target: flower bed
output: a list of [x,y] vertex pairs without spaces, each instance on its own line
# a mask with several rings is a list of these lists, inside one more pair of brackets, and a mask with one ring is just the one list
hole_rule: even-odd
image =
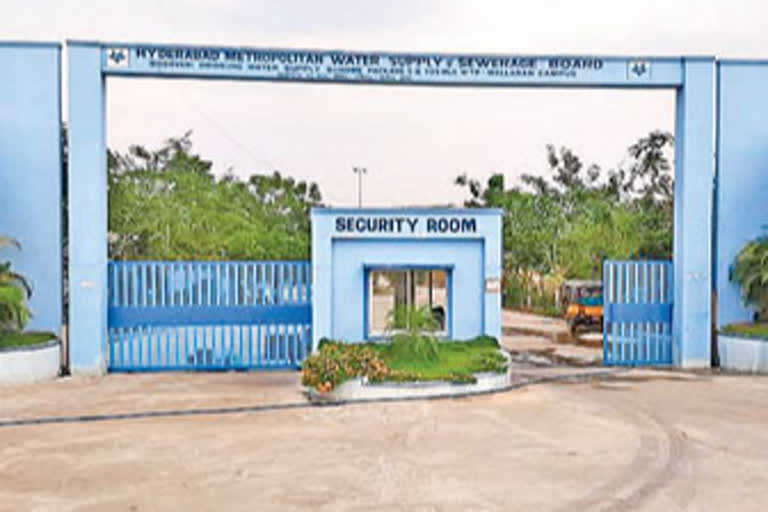
[[318,398],[322,395],[333,392],[336,398],[344,399],[342,388],[353,391],[356,398],[367,395],[363,390],[366,386],[378,397],[386,389],[394,391],[397,396],[412,394],[416,390],[418,395],[445,394],[446,390],[468,392],[475,391],[478,384],[482,387],[502,386],[508,383],[507,358],[500,350],[496,339],[488,337],[480,337],[465,341],[440,341],[424,336],[415,337],[404,335],[395,337],[391,343],[368,343],[348,344],[324,340],[318,351],[306,360],[303,367],[302,383],[309,388],[311,397]]
[[[0,261],[0,383],[36,380],[58,376],[60,369],[60,346],[55,334],[47,332],[22,332],[32,314],[27,303],[32,293],[32,287],[25,277],[13,270],[11,261]],[[0,234],[0,249],[7,247],[22,248],[17,240]]]
[[760,373],[768,373],[768,310],[768,235],[764,235],[747,243],[738,253],[730,270],[730,280],[738,284],[741,290],[741,296],[744,306],[749,306],[753,313],[754,323],[743,323],[727,325],[720,330],[717,337],[719,359],[721,368]]

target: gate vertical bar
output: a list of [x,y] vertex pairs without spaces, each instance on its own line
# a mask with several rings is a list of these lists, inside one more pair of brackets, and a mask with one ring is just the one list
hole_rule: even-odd
[[[109,312],[108,328],[105,334],[105,356],[111,371],[152,371],[196,368],[200,369],[287,368],[299,364],[310,352],[304,344],[311,315],[308,307],[310,288],[307,262],[151,262],[111,262],[107,269],[105,285]],[[217,310],[230,319],[219,321],[213,316]],[[249,321],[245,308],[254,312],[253,321]]]

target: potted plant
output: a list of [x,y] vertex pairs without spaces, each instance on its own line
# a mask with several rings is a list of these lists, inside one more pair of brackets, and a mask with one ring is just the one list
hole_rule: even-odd
[[[12,262],[0,260],[0,382],[31,380],[57,376],[60,368],[60,349],[55,334],[48,332],[24,332],[24,329],[32,315],[27,302],[32,294],[32,288],[28,280],[12,268]],[[10,248],[21,249],[19,242],[8,236],[0,235],[0,250]]]
[[742,302],[754,310],[752,322],[737,323],[724,326],[718,333],[718,354],[721,367],[726,368],[758,372],[768,372],[768,236],[764,235],[746,244],[737,255],[731,268],[730,280],[740,286]]

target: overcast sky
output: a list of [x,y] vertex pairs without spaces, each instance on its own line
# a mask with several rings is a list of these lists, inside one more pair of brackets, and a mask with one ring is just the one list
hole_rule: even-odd
[[[480,179],[501,171],[511,183],[522,172],[542,173],[546,167],[544,148],[547,143],[573,148],[586,162],[612,168],[622,161],[627,145],[652,129],[674,130],[674,96],[673,91],[399,87],[111,78],[108,83],[108,144],[119,150],[134,142],[152,146],[192,128],[196,150],[214,162],[217,173],[231,167],[241,176],[278,169],[296,177],[318,182],[328,203],[351,206],[356,200],[356,184],[351,169],[355,165],[368,167],[362,192],[365,205],[460,203],[466,195],[452,184],[456,175],[465,172]],[[667,0],[620,1],[614,0],[459,1],[439,0],[307,0],[75,1],[0,0],[0,39],[64,40],[68,38],[114,41],[365,50],[422,51],[528,54],[669,55],[686,54],[768,58],[767,2],[756,0],[707,1]]]

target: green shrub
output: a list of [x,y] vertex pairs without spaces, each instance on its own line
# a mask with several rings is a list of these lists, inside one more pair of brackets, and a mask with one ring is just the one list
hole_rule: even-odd
[[466,341],[469,343],[480,346],[484,346],[497,348],[500,346],[498,341],[495,337],[487,335],[481,335]]
[[759,318],[766,318],[768,314],[768,237],[762,236],[744,246],[735,258],[731,273],[730,279],[741,286],[741,295],[743,302],[756,308]]
[[417,363],[436,363],[439,359],[439,352],[437,339],[431,336],[407,334],[398,334],[393,337],[389,352],[394,359],[407,360]]
[[338,343],[328,338],[322,337],[319,341],[318,346],[318,350],[322,349],[325,345],[329,344]]
[[[31,315],[30,311],[27,306],[26,300],[32,295],[31,287],[25,278],[12,270],[10,261],[0,262],[0,332],[7,331],[19,331],[23,329]],[[11,246],[20,249],[19,243],[15,239],[0,235],[0,249]]]
[[506,371],[507,367],[507,361],[500,353],[497,352],[493,353],[480,353],[477,359],[478,366],[482,367],[482,371],[500,373]]
[[731,281],[738,283],[741,288],[741,297],[745,304],[749,304],[756,309],[759,318],[765,318],[768,311],[768,237],[764,236],[750,242],[741,249],[735,260],[731,269]]
[[429,307],[430,306],[413,307],[400,304],[388,313],[388,326],[390,330],[406,330],[413,335],[417,335],[426,332],[432,332],[436,330],[440,327],[440,323],[435,315]]
[[439,358],[438,341],[432,334],[441,324],[428,306],[418,307],[411,307],[404,305],[397,305],[389,314],[389,329],[405,329],[405,333],[397,334],[393,337],[389,349],[389,353],[394,360],[406,360],[416,363],[436,363]]

